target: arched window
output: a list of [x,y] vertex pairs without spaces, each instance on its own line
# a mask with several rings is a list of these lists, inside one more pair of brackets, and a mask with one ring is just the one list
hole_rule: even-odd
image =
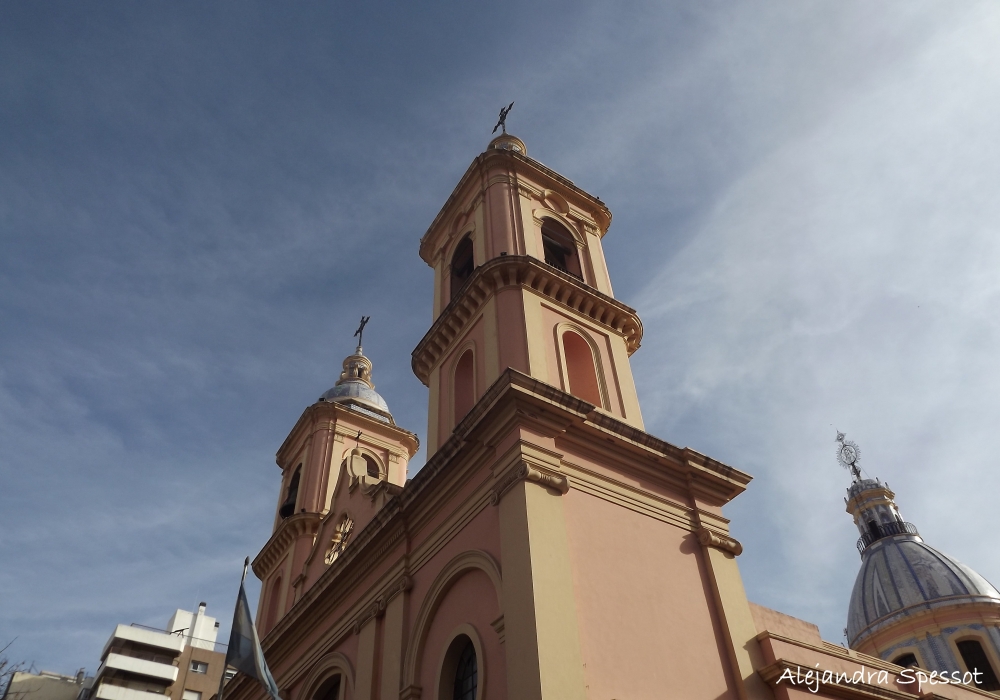
[[957,642],[958,649],[969,672],[976,674],[974,681],[977,687],[983,690],[990,691],[1000,690],[1000,683],[980,642],[975,640],[965,640]]
[[893,663],[904,668],[915,667],[919,665],[915,656],[913,653],[905,653],[893,659]]
[[475,648],[471,639],[463,636],[465,643],[458,658],[453,685],[452,700],[476,700],[476,696],[478,680],[478,668]]
[[582,280],[583,278],[576,244],[571,234],[561,225],[549,219],[544,219],[541,231],[545,262],[553,267],[572,275]]
[[380,471],[377,463],[372,457],[366,454],[362,454],[363,458],[366,464],[367,475],[371,477],[378,478],[380,477]]
[[312,700],[340,700],[341,676],[338,674],[324,681],[312,696]]
[[295,513],[296,504],[302,465],[300,464],[297,468],[289,483],[285,499],[279,509],[279,514],[282,519],[287,518]]
[[562,342],[567,373],[568,391],[575,396],[599,407],[603,406],[595,362],[595,358],[590,346],[584,338],[574,331],[565,331],[562,336]]
[[454,398],[454,416],[456,424],[467,415],[475,403],[474,372],[474,353],[470,347],[461,356],[455,368],[453,388]]
[[280,576],[277,577],[272,585],[268,604],[265,630],[270,631],[278,620],[282,580]]
[[450,298],[454,299],[465,282],[472,274],[475,268],[474,261],[474,254],[473,244],[471,239],[467,234],[457,246],[451,260]]

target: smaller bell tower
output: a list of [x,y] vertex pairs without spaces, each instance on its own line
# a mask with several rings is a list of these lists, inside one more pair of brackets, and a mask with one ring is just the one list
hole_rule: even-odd
[[502,372],[509,367],[577,396],[599,410],[642,430],[643,423],[628,358],[641,342],[642,326],[634,310],[614,299],[601,241],[611,223],[611,213],[600,200],[527,155],[527,147],[518,137],[505,133],[491,141],[486,150],[475,159],[420,242],[420,255],[435,271],[433,324],[413,353],[412,366],[417,377],[429,387],[428,454],[432,455]]
[[[407,481],[407,465],[420,446],[416,435],[397,426],[384,399],[376,392],[372,377],[372,363],[359,344],[353,353],[344,359],[339,380],[303,413],[275,456],[282,475],[272,537],[253,562],[254,573],[263,581],[256,624],[265,635],[343,549],[349,537],[368,522],[387,497],[399,492]],[[337,501],[353,501],[337,509]]]

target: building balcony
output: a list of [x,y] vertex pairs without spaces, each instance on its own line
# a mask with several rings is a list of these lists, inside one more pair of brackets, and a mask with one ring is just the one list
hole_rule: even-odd
[[170,656],[179,656],[185,647],[185,640],[182,636],[140,627],[120,624],[116,626],[115,631],[102,650],[102,659],[117,642],[129,642],[160,650]]
[[890,523],[872,524],[872,531],[865,533],[856,543],[859,553],[863,553],[865,549],[875,542],[886,537],[898,535],[919,535],[917,528],[910,523],[896,521]]
[[153,679],[169,684],[177,680],[179,668],[174,665],[127,656],[115,653],[109,653],[96,674],[98,678],[110,672],[120,672]]
[[122,686],[114,685],[107,683],[101,683],[91,698],[99,700],[165,700],[165,694],[139,690]]

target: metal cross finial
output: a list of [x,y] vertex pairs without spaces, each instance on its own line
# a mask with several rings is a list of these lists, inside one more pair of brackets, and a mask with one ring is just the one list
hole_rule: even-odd
[[356,439],[356,447],[360,449],[360,438],[363,434],[361,430],[359,430],[355,439]]
[[509,112],[513,106],[514,102],[512,101],[507,107],[501,109],[499,115],[499,120],[491,133],[495,133],[498,128],[502,128],[502,133],[506,134],[505,120]]
[[362,344],[363,332],[364,328],[370,319],[370,316],[362,316],[359,327],[354,334],[354,336],[359,338],[358,342],[359,348]]

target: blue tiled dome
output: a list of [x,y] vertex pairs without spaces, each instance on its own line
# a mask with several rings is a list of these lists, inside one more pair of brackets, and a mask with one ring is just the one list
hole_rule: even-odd
[[853,647],[860,637],[883,627],[894,624],[909,616],[939,607],[984,602],[1000,603],[1000,592],[980,575],[967,566],[927,545],[919,536],[907,534],[882,538],[865,549],[861,568],[857,577],[850,601],[847,632],[849,644]]

